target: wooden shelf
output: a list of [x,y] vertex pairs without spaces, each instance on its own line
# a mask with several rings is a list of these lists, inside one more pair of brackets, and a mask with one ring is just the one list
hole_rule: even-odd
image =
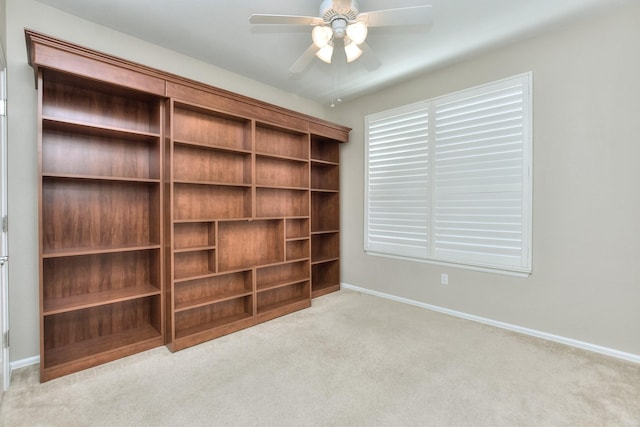
[[252,217],[252,187],[230,186],[222,185],[182,184],[178,183],[174,185],[173,210],[173,220],[199,220],[209,218],[239,219]]
[[175,334],[176,338],[182,338],[200,333],[205,332],[211,329],[227,326],[232,323],[251,318],[253,314],[250,295],[244,297],[228,300],[221,302],[178,312],[175,315],[176,319]]
[[225,152],[231,154],[239,155],[244,154],[251,155],[253,151],[249,149],[220,146],[202,142],[174,139],[174,147],[181,147],[179,146],[191,147],[215,151]]
[[174,290],[174,299],[176,312],[246,296],[251,296],[253,291],[252,280],[252,270],[245,270],[211,276],[204,278],[176,283]]
[[161,180],[157,179],[135,178],[131,178],[112,176],[89,175],[73,174],[65,174],[47,173],[43,173],[41,177],[45,180],[49,179],[62,180],[73,180],[96,181],[103,181],[140,183],[159,184]]
[[42,116],[42,123],[44,131],[58,131],[73,134],[84,134],[90,136],[124,139],[133,142],[158,143],[160,135],[160,133],[155,131],[152,132],[141,130],[103,125],[60,117],[52,117]]
[[251,155],[245,152],[239,153],[226,150],[217,150],[208,148],[180,145],[175,145],[173,156],[173,182],[195,182],[238,185],[251,185]]
[[100,127],[115,131],[159,135],[160,131],[159,119],[160,105],[155,96],[136,91],[73,75],[45,69],[43,75],[44,87],[42,87],[42,117],[51,120],[56,120],[85,125],[91,127]]
[[211,299],[211,297],[202,297],[191,301],[187,304],[176,304],[175,312],[178,312],[200,307],[206,306],[230,300],[253,295],[252,294],[252,291],[248,291],[232,291],[218,295],[215,299]]
[[109,247],[105,246],[101,247],[73,248],[69,248],[51,249],[41,255],[45,259],[49,258],[70,257],[97,254],[107,254],[125,252],[130,252],[156,249],[160,249],[160,244],[148,244],[146,245],[137,245],[125,246]]
[[263,319],[259,319],[259,321],[267,320],[265,315],[270,315],[269,319],[293,312],[303,308],[309,307],[311,305],[309,296],[297,296],[299,297],[294,297],[259,307],[257,314],[263,317]]
[[283,263],[257,269],[256,274],[257,291],[260,292],[267,290],[306,281],[310,278],[309,260],[302,260],[293,262]]
[[268,155],[286,157],[290,159],[309,160],[309,138],[308,134],[284,128],[262,123],[256,123],[255,138],[256,142],[255,149],[256,153],[263,155]]
[[251,121],[243,118],[237,117],[200,106],[179,102],[174,103],[173,121],[174,138],[182,143],[189,141],[214,148],[223,148],[241,151],[251,151]]
[[66,364],[84,364],[83,362],[88,361],[91,367],[93,365],[92,360],[99,356],[106,357],[109,361],[122,356],[115,354],[111,356],[104,354],[111,352],[129,354],[127,347],[132,347],[142,345],[150,348],[155,347],[161,344],[161,333],[149,324],[101,337],[95,338],[88,340],[53,349],[49,349],[46,354],[44,360],[44,369],[48,369]]
[[159,295],[161,291],[151,284],[146,284],[133,287],[111,290],[84,295],[77,295],[64,298],[54,299],[48,299],[45,301],[44,316],[52,315],[72,311],[113,303],[152,296]]
[[281,217],[290,216],[301,217],[309,215],[309,200],[308,191],[300,189],[256,188],[256,217]]

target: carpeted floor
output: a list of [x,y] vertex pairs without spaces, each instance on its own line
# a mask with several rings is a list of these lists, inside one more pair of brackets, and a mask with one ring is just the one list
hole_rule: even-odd
[[314,300],[311,308],[173,354],[163,347],[39,385],[37,366],[13,372],[12,385],[3,399],[0,418],[3,426],[453,426],[640,426],[640,366],[387,300],[350,291],[342,291]]

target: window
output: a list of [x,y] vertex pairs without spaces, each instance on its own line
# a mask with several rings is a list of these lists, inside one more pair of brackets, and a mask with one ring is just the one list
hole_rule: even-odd
[[370,115],[365,118],[366,145],[365,250],[370,253],[524,273],[531,272],[530,246],[531,242],[531,73],[522,75],[429,100]]

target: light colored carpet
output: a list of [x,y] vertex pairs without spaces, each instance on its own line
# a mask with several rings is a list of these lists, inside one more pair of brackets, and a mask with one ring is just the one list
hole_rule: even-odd
[[640,366],[387,300],[350,291],[342,291],[314,300],[311,308],[173,354],[163,347],[39,385],[37,366],[15,371],[11,386],[3,400],[0,418],[5,426],[435,426],[640,426]]

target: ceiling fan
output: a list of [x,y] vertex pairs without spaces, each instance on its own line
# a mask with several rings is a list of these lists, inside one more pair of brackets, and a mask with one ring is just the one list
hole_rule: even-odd
[[366,50],[368,59],[364,65],[370,70],[377,68],[380,64],[365,41],[368,33],[368,28],[386,26],[419,25],[429,24],[431,20],[431,5],[425,5],[373,11],[360,13],[358,4],[356,0],[323,0],[319,9],[319,17],[264,14],[252,14],[249,19],[252,24],[304,25],[314,27],[311,33],[313,43],[290,68],[290,72],[295,75],[304,71],[316,57],[327,63],[331,63],[342,47],[348,63],[358,59]]

